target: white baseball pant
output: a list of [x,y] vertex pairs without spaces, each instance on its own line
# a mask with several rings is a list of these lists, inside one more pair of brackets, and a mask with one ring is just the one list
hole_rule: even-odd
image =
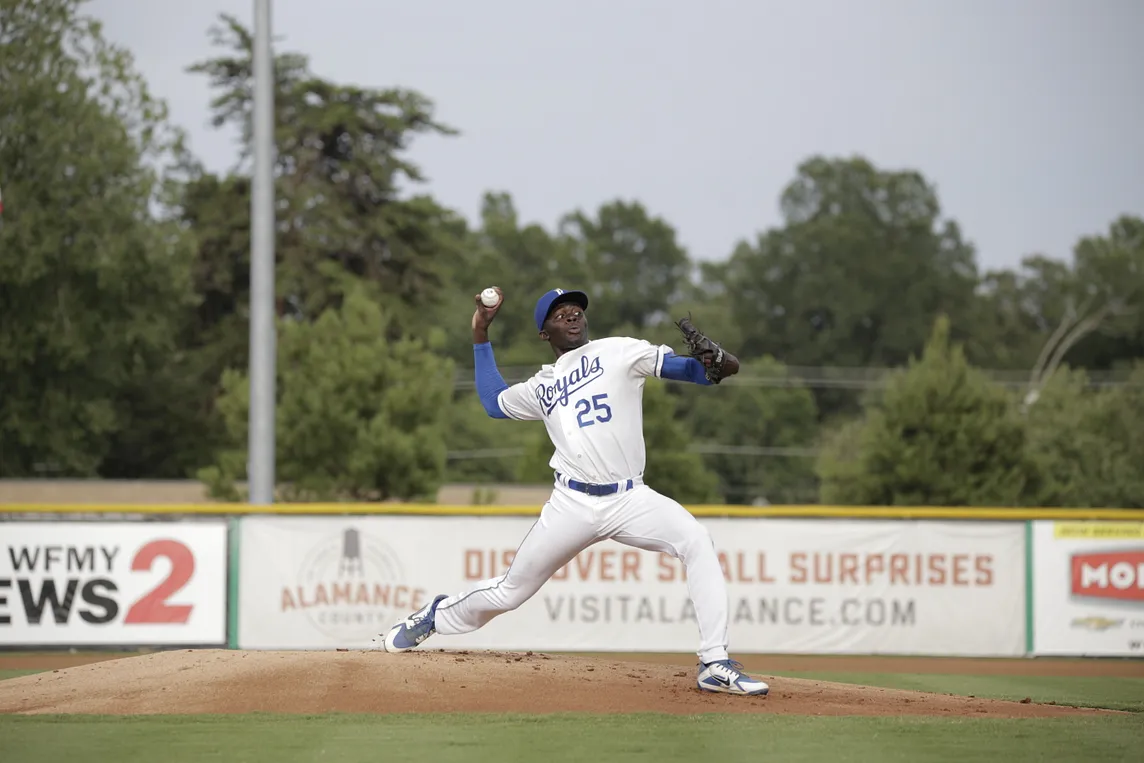
[[440,635],[457,635],[477,630],[499,615],[517,608],[534,595],[550,577],[589,545],[608,539],[643,550],[667,553],[684,562],[690,597],[698,624],[700,638],[699,659],[705,663],[728,659],[728,634],[729,604],[726,582],[709,532],[679,503],[642,484],[610,496],[590,496],[557,484],[541,515],[520,544],[508,570],[502,575],[482,581],[465,592],[442,600],[436,611],[435,628]]

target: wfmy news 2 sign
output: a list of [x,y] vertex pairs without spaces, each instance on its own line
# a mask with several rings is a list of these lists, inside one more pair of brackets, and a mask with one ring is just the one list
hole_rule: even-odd
[[1034,523],[1033,540],[1034,652],[1039,655],[1109,656],[1144,656],[1144,522],[1065,522],[1039,521]]
[[227,525],[223,522],[54,522],[0,523],[0,645],[217,645],[226,644]]
[[[1024,527],[1021,523],[706,518],[728,586],[732,652],[967,655],[1022,655],[1025,647]],[[453,594],[506,572],[534,519],[509,517],[265,517],[242,519],[238,642],[240,647],[278,649],[369,648],[373,637],[439,593]],[[433,647],[516,650],[694,652],[700,639],[683,565],[678,559],[606,541],[589,547],[560,569],[528,602],[469,635],[434,637]]]

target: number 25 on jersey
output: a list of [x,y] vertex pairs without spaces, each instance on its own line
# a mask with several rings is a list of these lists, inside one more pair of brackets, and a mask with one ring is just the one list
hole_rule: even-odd
[[[578,414],[577,421],[580,428],[590,426],[597,422],[604,423],[611,420],[612,412],[610,406],[604,401],[608,398],[606,393],[592,396],[590,400],[586,398],[578,400],[575,405]],[[595,412],[593,417],[588,416]]]

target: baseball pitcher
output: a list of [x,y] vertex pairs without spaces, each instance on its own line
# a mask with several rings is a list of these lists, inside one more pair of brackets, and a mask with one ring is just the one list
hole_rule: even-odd
[[583,291],[554,289],[539,297],[533,313],[540,338],[550,344],[556,358],[524,382],[508,386],[498,371],[487,333],[504,300],[499,287],[477,296],[472,322],[477,392],[488,415],[496,419],[543,420],[555,450],[550,465],[555,472],[554,489],[539,518],[522,541],[506,573],[453,596],[439,595],[424,607],[398,623],[383,638],[384,648],[392,653],[412,650],[433,634],[454,635],[473,631],[530,599],[552,575],[590,545],[608,539],[640,549],[669,554],[682,561],[699,631],[697,686],[702,690],[743,695],[767,695],[768,684],[746,675],[728,655],[729,601],[725,580],[709,533],[683,506],[643,483],[645,456],[641,397],[648,376],[712,386],[740,369],[737,359],[695,328],[688,317],[678,321],[689,355],[676,355],[670,347],[628,337],[588,340],[588,297]]

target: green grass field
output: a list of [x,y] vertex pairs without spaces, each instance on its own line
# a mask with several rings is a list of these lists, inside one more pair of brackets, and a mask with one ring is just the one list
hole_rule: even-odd
[[658,761],[665,763],[711,759],[722,761],[908,761],[912,763],[931,761],[1139,761],[1144,755],[1144,679],[969,676],[949,675],[801,673],[789,675],[890,687],[1013,699],[1024,698],[1138,711],[1119,716],[1027,720],[770,716],[566,715],[534,716],[508,715],[138,716],[123,718],[100,716],[0,716],[0,762],[17,763],[81,760],[85,763],[186,763],[208,761],[231,763],[290,763],[305,761],[450,763],[508,763],[512,761]]
[[720,716],[675,717],[663,715],[561,716],[418,716],[329,716],[307,717],[257,716],[137,717],[115,720],[103,716],[0,718],[0,758],[9,763],[80,760],[90,763],[186,763],[217,760],[221,763],[280,763],[296,761],[478,763],[514,761],[660,761],[670,763],[708,759],[724,761],[968,761],[1139,761],[1144,737],[1141,717],[1023,721],[867,718],[846,717]]
[[1144,678],[1017,676],[983,676],[963,675],[814,672],[790,672],[781,674],[792,677],[884,687],[898,689],[1012,700],[1030,699],[1035,702],[1054,702],[1058,704],[1130,711],[1144,713]]

